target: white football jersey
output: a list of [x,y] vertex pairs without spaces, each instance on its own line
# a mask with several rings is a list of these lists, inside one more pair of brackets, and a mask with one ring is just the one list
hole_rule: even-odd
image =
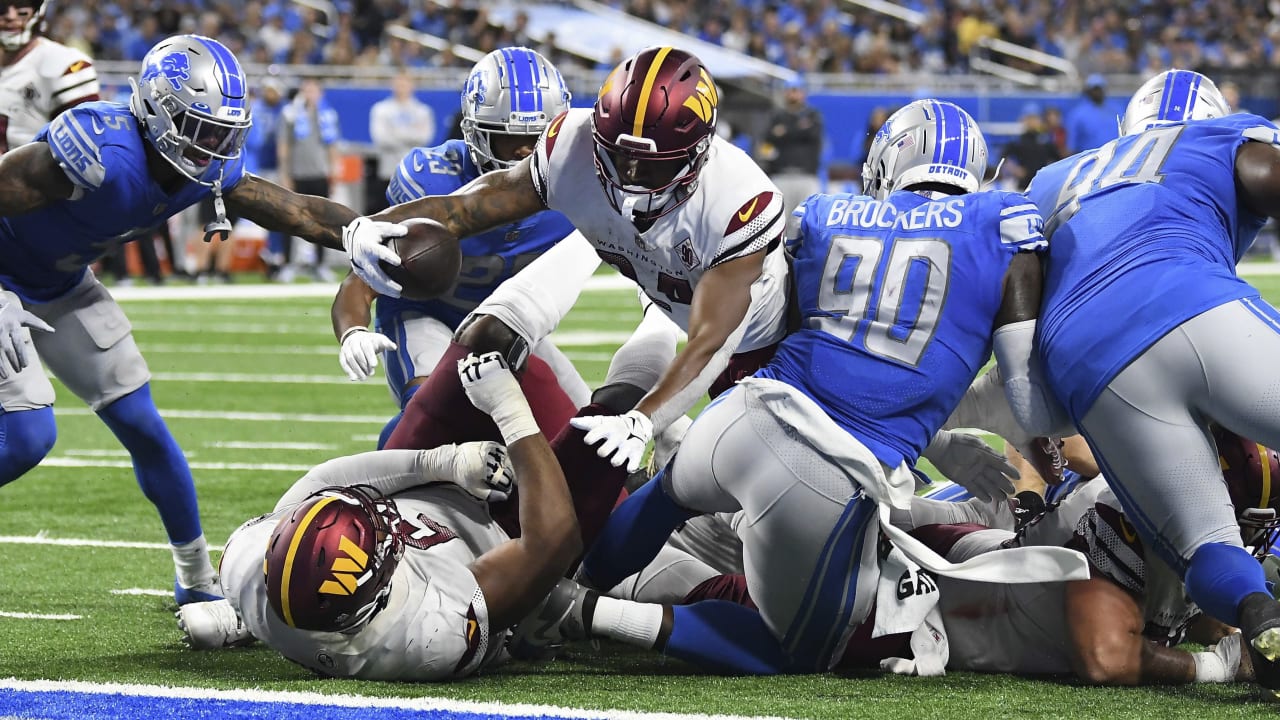
[[3,129],[3,146],[0,152],[31,142],[40,129],[66,108],[99,98],[99,84],[95,69],[89,57],[80,51],[40,36],[13,63],[0,69],[0,125]]
[[397,493],[393,498],[400,513],[407,541],[404,555],[393,575],[388,603],[366,626],[354,633],[332,633],[301,630],[288,626],[269,605],[263,559],[278,520],[293,511],[291,506],[253,520],[240,527],[228,541],[220,566],[221,588],[254,636],[287,658],[326,676],[393,681],[439,681],[468,676],[496,659],[503,652],[503,637],[490,637],[486,601],[469,567],[479,556],[510,538],[489,517],[487,506],[451,484],[432,484]]
[[660,218],[644,233],[611,207],[595,166],[590,109],[572,109],[554,119],[538,142],[532,165],[533,181],[546,206],[565,215],[592,244],[601,258],[633,281],[683,330],[687,331],[693,291],[704,273],[719,264],[773,246],[765,262],[764,274],[772,279],[765,294],[748,311],[748,326],[737,350],[743,352],[775,344],[784,334],[787,296],[786,267],[781,242],[787,220],[782,195],[759,167],[742,151],[719,137],[714,138],[693,193],[681,206]]

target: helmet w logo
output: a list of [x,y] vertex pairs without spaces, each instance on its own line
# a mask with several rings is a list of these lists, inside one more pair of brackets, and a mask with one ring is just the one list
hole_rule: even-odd
[[368,554],[347,537],[343,535],[340,540],[339,549],[347,556],[335,558],[331,567],[334,579],[325,581],[319,588],[319,593],[333,595],[352,595],[361,582],[359,576],[365,572],[368,564]]
[[182,90],[181,81],[190,80],[190,58],[185,52],[175,51],[164,56],[158,62],[148,65],[142,74],[142,80],[150,80],[162,76],[168,80],[174,91]]
[[700,78],[696,86],[696,94],[686,98],[683,105],[689,108],[704,122],[710,122],[718,102],[718,94],[714,83],[704,67],[700,72]]

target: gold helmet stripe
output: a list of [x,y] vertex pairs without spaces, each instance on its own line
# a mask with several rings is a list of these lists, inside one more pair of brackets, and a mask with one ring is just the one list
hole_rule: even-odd
[[647,105],[657,76],[667,56],[673,48],[668,45],[660,48],[648,69],[642,86],[632,134],[637,137],[643,137],[643,128]]
[[280,591],[281,595],[281,606],[285,622],[292,627],[296,627],[292,615],[289,601],[291,577],[297,550],[307,529],[316,515],[329,504],[340,499],[332,496],[323,498],[317,502],[309,509],[292,536],[285,560],[283,571]]

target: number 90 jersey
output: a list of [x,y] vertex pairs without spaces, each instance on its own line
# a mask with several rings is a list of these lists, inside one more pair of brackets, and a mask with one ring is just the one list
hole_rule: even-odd
[[794,258],[793,277],[804,327],[783,340],[772,362],[758,375],[787,382],[817,402],[839,425],[869,448],[886,466],[915,461],[990,356],[995,317],[1002,303],[1002,282],[1014,254],[1043,248],[1042,221],[1035,208],[1023,194],[995,191],[933,198],[903,190],[881,201],[863,195],[813,195],[795,211],[802,219],[799,235],[789,246]]
[[1235,181],[1235,158],[1240,145],[1251,140],[1280,146],[1280,136],[1272,122],[1251,114],[1236,114],[1225,117],[1156,127],[1047,166],[1037,174],[1027,192],[1045,217],[1045,235],[1050,239],[1039,331],[1041,356],[1048,381],[1058,397],[1076,419],[1083,417],[1106,385],[1136,357],[1179,324],[1221,304],[1259,294],[1236,275],[1235,267],[1266,220],[1239,202]]
[[[429,301],[414,301],[382,297],[378,299],[378,312],[380,319],[405,310],[413,310],[439,320],[453,329],[503,282],[575,230],[573,226],[560,212],[543,211],[520,221],[461,239],[462,263],[457,282],[444,295]],[[429,195],[448,195],[481,175],[462,140],[450,140],[439,146],[414,148],[402,160],[385,193],[390,204],[400,204]]]
[[765,261],[762,282],[763,293],[748,312],[746,329],[736,351],[745,352],[775,344],[785,331],[786,269],[781,243],[786,219],[781,193],[748,155],[716,136],[690,198],[642,232],[612,208],[596,169],[590,109],[572,109],[555,118],[541,137],[533,158],[532,179],[546,206],[563,212],[595,248],[600,258],[634,282],[681,329],[687,331],[694,290],[704,273],[717,265],[772,247]]

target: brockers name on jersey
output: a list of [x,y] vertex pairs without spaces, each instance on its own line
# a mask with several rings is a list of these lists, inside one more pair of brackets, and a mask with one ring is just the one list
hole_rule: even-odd
[[681,328],[687,330],[693,292],[703,274],[715,265],[764,249],[780,238],[786,225],[782,197],[773,184],[746,154],[720,138],[715,138],[692,195],[677,209],[663,216],[643,233],[611,207],[595,168],[590,109],[574,109],[553,120],[539,142],[533,161],[533,181],[547,206],[564,214],[596,249],[601,258],[636,283]]

